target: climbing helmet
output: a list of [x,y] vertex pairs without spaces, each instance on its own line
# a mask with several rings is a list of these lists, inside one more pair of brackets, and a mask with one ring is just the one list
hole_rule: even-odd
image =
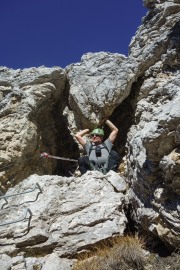
[[104,130],[100,128],[98,128],[94,129],[91,133],[91,135],[95,135],[93,134],[97,135],[104,136]]

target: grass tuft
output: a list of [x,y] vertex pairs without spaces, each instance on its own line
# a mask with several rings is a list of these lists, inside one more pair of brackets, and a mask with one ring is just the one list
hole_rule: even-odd
[[110,240],[105,241],[96,247],[94,251],[89,254],[83,254],[83,256],[79,258],[79,260],[74,266],[73,270],[117,270],[121,269],[122,270],[126,270],[133,269],[140,270],[144,269],[146,263],[146,259],[143,250],[144,245],[144,241],[140,238],[136,236],[124,236],[122,237],[116,237]]

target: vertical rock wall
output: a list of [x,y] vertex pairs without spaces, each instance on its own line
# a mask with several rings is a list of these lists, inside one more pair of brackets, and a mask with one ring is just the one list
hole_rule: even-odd
[[1,129],[0,142],[0,170],[1,184],[2,188],[14,185],[26,177],[35,172],[39,174],[44,174],[44,172],[52,173],[56,166],[56,162],[52,161],[46,162],[46,168],[43,167],[40,158],[40,153],[45,151],[55,155],[56,153],[57,127],[54,115],[57,106],[63,106],[63,102],[59,105],[59,101],[63,96],[65,91],[66,75],[62,69],[58,68],[47,68],[43,67],[20,70],[14,70],[1,67],[0,72],[0,125]]
[[180,55],[180,1],[144,1],[148,8],[150,8],[149,12],[143,20],[143,24],[138,30],[130,45],[130,58],[133,57],[147,61],[151,61],[150,67],[146,69],[141,78],[142,83],[136,90],[136,97],[134,104],[136,108],[135,113],[135,123],[129,130],[127,143],[128,151],[128,169],[129,179],[132,186],[130,191],[131,201],[134,208],[133,214],[134,218],[141,229],[154,235],[159,237],[162,241],[168,245],[175,246],[179,245],[180,235],[180,222],[179,218],[180,208],[180,151],[179,144],[180,110],[180,67],[179,63]]

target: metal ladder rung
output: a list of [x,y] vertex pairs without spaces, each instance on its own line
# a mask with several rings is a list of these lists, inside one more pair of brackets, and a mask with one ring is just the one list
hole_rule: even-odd
[[15,221],[11,221],[3,223],[0,224],[0,226],[10,225],[11,224],[15,223],[20,222],[26,219],[27,214],[29,213],[29,217],[28,228],[29,230],[30,220],[32,216],[32,213],[30,209],[28,207],[25,211],[25,213],[23,217],[24,218],[21,218]]
[[[33,189],[32,189],[28,191],[18,193],[14,194],[0,196],[0,199],[4,199],[6,202],[7,203],[9,202],[5,199],[7,198],[15,196],[24,194],[32,192],[37,188],[39,189],[40,193],[42,193],[42,190],[39,184],[37,183],[36,183]],[[1,194],[3,194],[2,191]]]
[[8,204],[8,202],[6,198],[2,196],[4,196],[5,195],[1,192],[3,191],[0,191],[0,195],[3,195],[1,196],[0,196],[0,200],[1,198],[4,199],[6,204]]

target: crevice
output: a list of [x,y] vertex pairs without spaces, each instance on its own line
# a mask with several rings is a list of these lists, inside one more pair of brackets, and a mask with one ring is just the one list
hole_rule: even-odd
[[[56,150],[57,156],[77,160],[79,156],[79,150],[78,145],[74,140],[74,139],[70,133],[70,131],[68,128],[68,121],[67,117],[63,114],[63,112],[66,106],[68,106],[69,91],[69,83],[67,80],[65,88],[64,95],[61,100],[61,105],[57,104],[57,105],[54,109],[53,113],[53,117],[55,122],[56,130],[56,138],[55,136]],[[77,167],[77,163],[72,162],[70,161],[58,160],[57,163],[56,167],[53,173],[59,175],[64,176],[68,176],[66,177],[72,176]]]
[[[50,155],[77,160],[79,156],[79,151],[78,144],[74,140],[68,128],[68,122],[67,117],[62,113],[67,105],[68,107],[69,88],[69,84],[66,80],[66,84],[62,94],[58,100],[49,100],[49,106],[46,104],[42,104],[38,111],[31,114],[30,118],[37,128],[38,139],[37,146],[37,152],[42,153],[44,152]],[[77,167],[77,163],[65,160],[53,159],[42,159],[44,158],[38,160],[38,164],[36,161],[36,167],[39,167],[32,172],[42,175],[46,174],[66,176],[68,177],[72,175]]]
[[126,206],[124,210],[127,220],[128,220],[125,231],[124,230],[124,235],[131,235],[135,236],[136,234],[143,239],[144,239],[145,243],[145,248],[150,251],[149,252],[153,254],[157,254],[160,257],[166,257],[171,256],[174,251],[175,253],[175,249],[171,246],[168,243],[167,245],[157,236],[156,236],[148,231],[146,231],[142,230],[134,220],[133,217],[133,206],[134,205],[130,204]]
[[152,234],[150,232],[140,231],[140,233],[146,240],[146,247],[151,253],[158,254],[159,257],[167,257],[172,255],[172,254],[175,250],[172,246],[168,245],[165,245],[165,244],[159,237]]
[[138,229],[138,227],[136,223],[133,219],[132,214],[133,210],[133,206],[131,203],[127,205],[124,208],[124,212],[128,222],[126,223],[126,227],[124,233],[126,235],[135,235],[138,231],[137,227]]
[[55,244],[51,244],[46,246],[41,247],[37,246],[38,247],[32,247],[20,248],[18,251],[18,253],[23,252],[25,253],[25,257],[44,257],[49,254],[52,254],[55,248],[57,243],[53,243]]
[[[122,158],[125,156],[126,152],[126,148],[127,136],[128,132],[132,125],[136,123],[137,119],[135,119],[135,114],[137,103],[137,98],[139,91],[140,88],[143,82],[143,78],[139,78],[137,82],[133,83],[131,91],[128,97],[116,108],[112,114],[109,119],[117,126],[119,130],[118,135],[114,143],[114,148],[120,155],[120,163],[122,162]],[[105,133],[105,134],[109,134],[109,130],[107,126],[104,127]]]

